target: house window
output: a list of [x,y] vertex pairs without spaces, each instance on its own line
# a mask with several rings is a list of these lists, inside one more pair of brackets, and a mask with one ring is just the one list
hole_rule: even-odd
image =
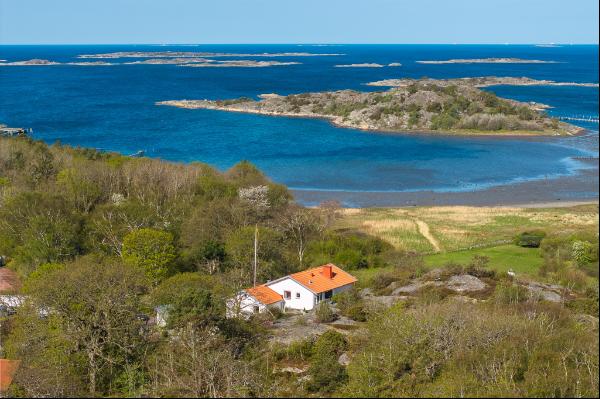
[[328,290],[330,291],[326,291],[324,297],[326,298],[324,299],[328,299],[332,298],[333,292],[332,290]]
[[287,300],[291,299],[291,291],[284,291],[284,298]]
[[259,306],[253,306],[253,312],[255,313],[259,313]]
[[300,298],[300,294],[298,291],[296,294],[296,299],[299,299]]

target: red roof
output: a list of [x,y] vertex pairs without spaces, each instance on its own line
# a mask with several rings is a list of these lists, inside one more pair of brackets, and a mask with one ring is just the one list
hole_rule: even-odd
[[0,392],[5,392],[9,387],[12,382],[15,373],[20,363],[20,360],[14,360],[0,359]]
[[328,264],[289,275],[290,277],[315,293],[321,293],[350,284],[356,283],[357,279],[353,276],[332,264]]
[[265,285],[262,285],[246,289],[245,291],[252,296],[265,305],[269,305],[283,300],[282,296],[270,288]]

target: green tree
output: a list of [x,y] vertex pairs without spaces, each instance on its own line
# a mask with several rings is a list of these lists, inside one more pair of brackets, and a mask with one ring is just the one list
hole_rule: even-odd
[[81,233],[82,229],[80,216],[66,204],[64,198],[54,194],[38,192],[23,192],[8,198],[0,209],[0,250],[16,259],[18,267],[23,274],[27,274],[43,263],[67,260],[73,257],[80,252]]
[[[23,367],[29,373],[38,373],[42,379],[45,372],[36,368],[46,364],[55,366],[54,371],[63,370],[68,374],[55,376],[55,384],[66,384],[75,381],[74,387],[84,382],[90,394],[111,394],[111,380],[119,377],[129,367],[139,362],[146,346],[142,319],[139,317],[141,309],[140,298],[146,292],[145,279],[140,271],[111,260],[85,256],[70,264],[44,266],[25,281],[24,292],[29,298],[29,312],[18,312],[16,324],[23,327],[10,336],[10,345],[16,358],[23,359]],[[19,379],[19,383],[28,392],[34,393],[38,388],[33,381]],[[72,392],[69,386],[53,387],[51,393],[61,388],[65,392]]]
[[205,327],[217,323],[225,313],[224,307],[225,289],[215,277],[194,273],[179,273],[165,280],[152,291],[151,300],[154,306],[166,305],[168,310],[167,322],[170,328],[186,326],[189,322],[196,326]]
[[[272,229],[264,227],[258,227],[258,281],[263,281],[287,274],[288,270],[287,266],[283,259],[281,236],[278,232]],[[255,229],[252,225],[247,227],[243,227],[231,233],[227,238],[225,244],[225,249],[232,265],[240,270],[246,277],[248,283],[252,283],[252,270],[254,251],[254,239]]]
[[125,262],[144,271],[145,275],[155,284],[166,278],[172,269],[173,263],[176,258],[176,250],[173,244],[173,237],[171,233],[147,228],[133,231],[124,237],[123,244],[122,257]]
[[83,177],[79,171],[74,168],[67,168],[59,172],[57,176],[57,183],[65,195],[68,200],[73,202],[77,209],[84,213],[88,213],[96,203],[101,199],[102,191],[98,184]]

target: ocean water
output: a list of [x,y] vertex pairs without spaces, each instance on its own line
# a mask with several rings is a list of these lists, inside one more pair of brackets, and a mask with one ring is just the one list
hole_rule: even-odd
[[[121,51],[197,51],[239,53],[287,52],[340,53],[340,56],[276,57],[276,61],[296,61],[302,64],[261,68],[187,68],[174,65],[54,66],[0,66],[0,123],[33,129],[33,137],[52,143],[58,140],[63,143],[131,154],[143,149],[147,156],[182,162],[202,161],[224,170],[243,159],[252,161],[274,180],[297,190],[315,190],[348,192],[471,191],[508,183],[570,175],[587,166],[573,158],[584,156],[598,156],[598,124],[593,122],[572,122],[588,129],[585,135],[572,138],[476,138],[402,134],[385,134],[337,128],[322,120],[258,116],[207,110],[188,110],[154,105],[158,101],[176,99],[222,99],[271,93],[285,94],[340,89],[383,90],[364,84],[376,80],[407,77],[525,76],[567,82],[598,82],[598,46],[539,47],[532,45],[509,46],[451,45],[233,45],[161,46],[157,45],[95,46],[0,46],[0,59],[14,61],[38,58],[62,62],[78,61],[77,55]],[[523,87],[499,86],[486,89],[504,97],[544,103],[553,106],[547,113],[559,117],[598,118],[598,88],[580,87]],[[546,64],[460,64],[426,65],[414,61],[488,57],[513,57],[557,61]],[[400,62],[400,67],[366,68],[334,68],[336,64],[371,63],[386,64]],[[235,59],[270,59],[262,57],[240,57]],[[128,62],[136,59],[118,59],[111,62]]]

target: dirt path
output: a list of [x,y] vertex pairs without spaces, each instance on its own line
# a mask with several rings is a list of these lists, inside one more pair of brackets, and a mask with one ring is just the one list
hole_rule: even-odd
[[415,219],[419,232],[422,235],[428,240],[433,247],[436,253],[441,251],[441,247],[439,243],[436,238],[432,236],[430,232],[429,227],[426,223],[418,219]]

